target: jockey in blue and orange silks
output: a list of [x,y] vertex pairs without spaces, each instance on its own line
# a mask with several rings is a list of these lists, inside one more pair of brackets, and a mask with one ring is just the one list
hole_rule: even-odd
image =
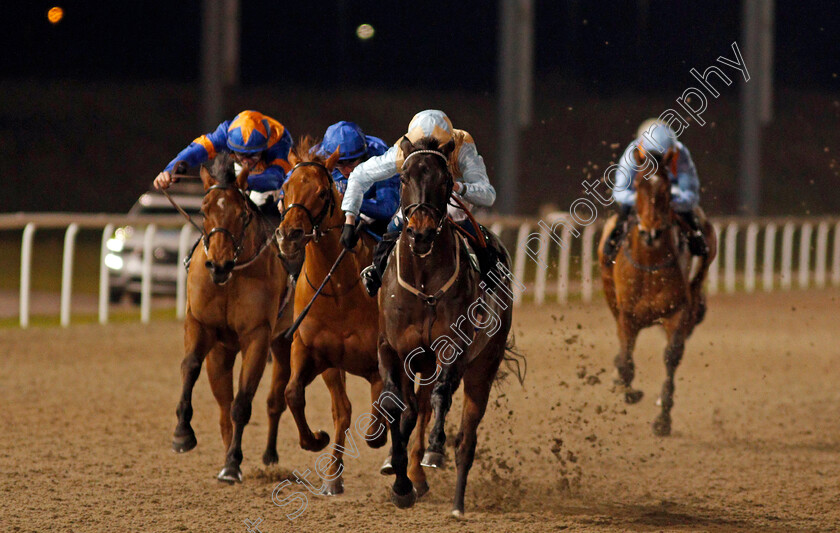
[[158,189],[166,189],[173,181],[172,174],[185,172],[187,167],[197,165],[215,157],[217,153],[230,152],[241,167],[249,169],[248,186],[252,198],[259,206],[271,200],[271,205],[276,204],[276,196],[291,166],[288,161],[288,154],[293,143],[291,134],[279,121],[255,111],[248,110],[240,113],[232,120],[221,123],[214,132],[203,135],[197,138],[177,155],[154,180],[154,186]]
[[628,218],[635,206],[636,196],[634,180],[638,167],[633,161],[634,151],[637,147],[658,160],[669,150],[676,150],[677,156],[666,170],[671,181],[672,209],[685,223],[690,229],[688,236],[689,249],[693,255],[704,256],[710,252],[702,231],[702,213],[699,209],[699,178],[688,148],[678,140],[671,127],[657,119],[646,120],[639,128],[636,139],[630,143],[621,157],[614,178],[612,195],[618,205],[618,217],[614,228],[608,239],[605,240],[603,253],[607,259],[614,260],[620,243],[624,237]]
[[[412,143],[426,136],[435,137],[442,145],[454,139],[455,147],[449,159],[449,168],[455,181],[453,193],[461,198],[466,207],[480,206],[487,207],[492,206],[496,197],[495,189],[490,183],[483,159],[478,153],[472,137],[468,132],[453,128],[451,121],[442,110],[425,110],[416,114],[411,121],[405,135]],[[346,216],[341,242],[346,248],[351,249],[355,246],[357,239],[353,226],[362,204],[364,193],[376,182],[387,179],[400,171],[405,159],[398,142],[382,155],[371,159],[361,164],[349,175],[347,188],[341,207]],[[374,263],[362,271],[362,281],[370,296],[375,295],[381,284],[381,277],[399,233],[395,231],[385,234],[374,252]],[[475,230],[462,209],[450,206],[448,216],[475,237]],[[488,271],[493,260],[487,255],[491,251],[475,249],[483,272]],[[391,229],[400,229],[402,225],[399,212],[396,218],[397,224]]]

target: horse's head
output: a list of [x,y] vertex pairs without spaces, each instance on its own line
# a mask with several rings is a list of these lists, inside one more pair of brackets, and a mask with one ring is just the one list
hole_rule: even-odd
[[[677,152],[673,147],[660,157],[654,157],[650,154],[644,155],[638,147],[633,150],[633,155],[639,168],[648,169],[638,172],[635,178],[636,200],[636,208],[639,220],[638,228],[640,235],[649,246],[670,227],[672,221],[671,198],[671,184],[666,169],[671,166],[673,158],[677,156]],[[653,165],[644,161],[645,157],[654,161]]]
[[201,167],[200,174],[204,185],[205,193],[202,208],[204,215],[204,230],[203,243],[206,259],[205,265],[214,283],[221,285],[229,280],[241,252],[246,230],[253,217],[253,213],[248,204],[249,201],[244,191],[247,186],[247,173],[243,172],[237,178],[234,168],[234,159],[224,152]]
[[412,252],[421,256],[428,254],[431,250],[435,238],[440,232],[447,213],[447,205],[452,192],[454,183],[448,164],[449,158],[455,147],[453,139],[441,146],[436,139],[429,137],[419,139],[415,144],[406,137],[399,144],[405,159],[400,175],[401,186],[401,207],[405,220],[405,230]]
[[322,225],[337,209],[337,192],[331,174],[339,158],[339,147],[325,159],[313,150],[315,142],[310,136],[302,138],[289,155],[289,162],[294,166],[283,188],[283,219],[276,233],[281,251],[286,259],[293,263],[297,263],[310,239],[317,242],[323,232]]

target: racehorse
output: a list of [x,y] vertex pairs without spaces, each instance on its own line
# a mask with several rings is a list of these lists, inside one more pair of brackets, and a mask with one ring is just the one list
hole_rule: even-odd
[[[378,333],[378,309],[376,300],[368,296],[360,282],[359,272],[371,262],[375,239],[363,232],[354,253],[346,253],[293,336],[290,364],[291,373],[285,386],[285,398],[298,426],[301,448],[320,452],[329,442],[329,437],[323,430],[313,435],[305,416],[305,389],[320,373],[331,394],[336,443],[332,452],[333,460],[325,467],[323,493],[329,495],[343,493],[343,451],[351,420],[351,405],[346,393],[344,371],[365,378],[371,385],[372,404],[377,401],[382,391],[376,352]],[[305,136],[288,156],[293,168],[283,188],[283,220],[277,230],[281,252],[291,262],[299,262],[304,255],[302,268],[296,285],[294,304],[296,316],[309,303],[344,249],[338,240],[344,217],[339,208],[340,196],[331,175],[339,156],[338,149],[326,159],[315,153],[313,139]],[[364,438],[372,448],[382,447],[387,441],[387,425],[382,412],[373,408]],[[284,384],[276,383],[278,389]]]
[[[435,419],[424,464],[440,467],[445,443],[444,422],[453,394],[464,378],[464,403],[460,430],[456,438],[457,479],[452,514],[459,518],[464,512],[464,495],[468,476],[475,454],[477,428],[484,414],[492,384],[505,354],[512,316],[512,294],[509,278],[499,277],[501,283],[494,295],[471,265],[464,240],[446,214],[454,183],[448,164],[455,142],[440,145],[434,138],[420,139],[414,144],[405,137],[399,145],[406,159],[401,172],[401,208],[407,222],[383,276],[383,285],[379,293],[380,319],[378,353],[386,393],[397,399],[382,403],[391,420],[402,420],[390,425],[392,442],[391,464],[396,478],[391,489],[391,500],[397,507],[404,508],[414,505],[418,493],[426,489],[422,470],[413,465],[409,473],[407,451],[408,438],[420,418],[412,456],[412,464],[422,455],[423,432],[429,417],[428,408],[434,409]],[[499,257],[500,270],[509,272],[510,258],[497,238],[488,234],[487,239]],[[424,387],[433,385],[430,399]],[[417,380],[421,386],[419,395],[414,391]]]
[[[273,244],[273,228],[263,217],[244,191],[247,186],[247,171],[235,176],[233,159],[226,154],[220,154],[200,171],[205,190],[202,208],[205,217],[202,244],[193,251],[187,284],[187,306],[185,322],[185,355],[181,366],[183,389],[176,413],[178,418],[172,445],[177,453],[190,451],[198,444],[190,423],[192,416],[192,391],[205,358],[211,389],[219,405],[221,434],[227,452],[225,465],[216,478],[227,483],[241,482],[242,440],[243,431],[250,418],[252,401],[265,367],[270,347],[274,354],[274,375],[288,373],[289,342],[279,334],[291,324],[291,314],[287,309],[278,317],[290,281]],[[243,355],[237,395],[233,395],[233,370],[236,354],[241,350]],[[270,420],[285,408],[270,398],[268,408]]]
[[[711,252],[701,260],[695,275],[691,276],[691,257],[671,205],[671,184],[665,169],[670,167],[677,152],[672,149],[665,153],[655,167],[647,173],[638,172],[635,177],[637,220],[620,244],[614,263],[605,258],[602,252],[604,243],[615,225],[615,216],[609,220],[604,230],[599,251],[602,279],[607,302],[617,322],[620,350],[614,361],[617,369],[616,388],[624,394],[626,403],[637,403],[642,397],[642,391],[630,388],[635,372],[632,355],[637,335],[641,329],[661,323],[669,340],[665,352],[666,377],[659,400],[661,412],[653,423],[653,432],[658,436],[668,436],[671,431],[671,410],[673,406],[674,375],[683,355],[686,340],[705,315],[706,306],[703,285],[709,266],[716,254],[716,235],[708,221],[702,228]],[[633,155],[640,167],[646,164],[637,147]]]

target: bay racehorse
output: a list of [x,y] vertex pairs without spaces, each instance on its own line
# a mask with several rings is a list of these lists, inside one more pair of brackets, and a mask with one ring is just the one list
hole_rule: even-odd
[[[378,308],[376,300],[368,296],[360,282],[359,272],[371,262],[375,240],[364,231],[353,253],[346,254],[294,334],[291,347],[290,374],[285,385],[285,398],[298,426],[301,448],[320,452],[329,442],[329,436],[323,431],[312,433],[305,415],[305,388],[321,373],[331,395],[335,434],[335,444],[332,451],[333,460],[318,473],[326,480],[321,491],[329,495],[343,492],[343,454],[345,449],[356,449],[355,441],[347,448],[346,438],[353,439],[350,428],[352,407],[346,393],[344,371],[361,377],[370,382],[372,403],[377,401],[382,391],[376,349],[378,334]],[[344,218],[339,208],[340,196],[331,175],[339,156],[338,149],[326,159],[315,153],[313,138],[304,137],[288,156],[293,168],[283,188],[283,220],[276,232],[283,256],[292,263],[299,263],[303,255],[303,265],[295,288],[294,307],[296,316],[308,304],[344,249],[338,241]],[[359,432],[371,447],[378,448],[387,443],[387,424],[381,411],[373,409],[371,414],[357,420],[356,427],[364,420],[365,429]],[[275,382],[274,387],[277,391],[284,384]]]
[[[709,266],[716,254],[716,237],[710,223],[706,222],[703,229],[710,251],[700,262],[695,274],[691,275],[692,259],[678,221],[671,207],[671,184],[666,171],[677,152],[672,149],[665,153],[655,166],[647,172],[638,172],[635,178],[637,217],[620,245],[614,263],[605,258],[602,252],[605,238],[609,236],[615,223],[615,216],[607,222],[599,248],[601,274],[607,302],[617,322],[620,350],[615,359],[617,371],[616,386],[629,404],[641,400],[642,392],[631,387],[635,373],[633,351],[638,333],[642,329],[659,323],[664,327],[668,341],[664,356],[666,375],[659,401],[661,412],[653,423],[653,432],[660,437],[671,433],[671,410],[673,406],[674,375],[683,355],[686,340],[704,317],[706,307],[703,285]],[[646,166],[637,147],[633,155],[640,167]]]
[[[464,239],[446,214],[454,183],[448,164],[454,145],[453,141],[441,146],[436,139],[422,138],[414,144],[404,137],[399,146],[406,158],[401,173],[401,207],[406,224],[385,271],[379,296],[380,316],[378,355],[386,392],[398,399],[381,403],[392,418],[402,422],[390,425],[392,444],[391,464],[396,478],[391,489],[391,500],[399,507],[411,507],[419,493],[426,489],[422,470],[413,464],[409,472],[407,450],[408,438],[420,418],[411,463],[422,456],[422,440],[430,408],[434,410],[435,418],[424,463],[438,467],[444,455],[444,422],[454,393],[464,379],[464,403],[460,429],[455,442],[457,477],[452,513],[457,517],[463,514],[467,477],[474,458],[478,426],[485,412],[491,387],[505,354],[512,316],[511,278],[499,273],[509,272],[510,258],[497,238],[491,234],[486,237],[499,260],[494,271],[499,282],[494,292],[471,265]],[[414,391],[416,382],[421,386],[419,394]]]
[[[202,208],[204,223],[202,244],[193,251],[187,284],[187,305],[185,323],[185,355],[181,367],[183,389],[176,413],[178,420],[172,444],[175,452],[187,452],[197,445],[196,437],[190,423],[193,414],[192,392],[205,357],[210,386],[220,408],[220,427],[226,454],[225,465],[217,477],[221,482],[241,482],[242,440],[243,431],[250,418],[252,401],[266,365],[269,348],[274,352],[274,374],[287,374],[290,343],[279,334],[291,324],[291,312],[287,308],[278,318],[290,282],[273,243],[273,227],[263,217],[244,191],[247,186],[247,170],[235,176],[233,159],[226,154],[221,154],[200,170],[205,192]],[[242,359],[238,392],[234,398],[233,371],[236,354],[241,351]],[[278,417],[284,406],[269,399],[269,418]]]

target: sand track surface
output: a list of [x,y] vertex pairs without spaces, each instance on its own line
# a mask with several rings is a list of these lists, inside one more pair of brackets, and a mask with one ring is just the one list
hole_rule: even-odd
[[[176,455],[170,447],[180,383],[183,327],[177,322],[0,330],[0,531],[247,531],[244,521],[262,519],[258,531],[457,531],[461,532],[532,531],[828,531],[840,528],[840,387],[838,335],[840,291],[828,290],[712,297],[707,318],[690,340],[677,375],[672,437],[659,439],[650,432],[662,379],[664,336],[654,329],[642,333],[636,351],[637,384],[646,394],[638,405],[627,405],[611,390],[612,360],[617,350],[614,323],[604,303],[519,308],[513,314],[517,344],[529,361],[524,388],[514,378],[494,389],[479,435],[477,458],[468,483],[466,520],[458,522],[448,516],[454,487],[453,452],[447,469],[429,474],[431,490],[412,510],[396,510],[386,499],[390,479],[377,474],[386,450],[361,447],[359,458],[345,458],[345,495],[330,498],[309,496],[306,512],[291,522],[271,499],[272,488],[295,470],[313,469],[316,455],[300,450],[292,416],[284,412],[279,437],[280,466],[262,467],[267,425],[265,409],[268,371],[259,390],[243,442],[245,483],[227,487],[214,479],[224,461],[216,405],[203,374],[195,390],[193,424],[200,444],[190,454]],[[312,427],[333,431],[326,389],[319,379],[308,389],[307,410]],[[369,409],[369,388],[361,378],[347,377],[354,418]],[[460,390],[446,428],[453,435],[460,417]]]

